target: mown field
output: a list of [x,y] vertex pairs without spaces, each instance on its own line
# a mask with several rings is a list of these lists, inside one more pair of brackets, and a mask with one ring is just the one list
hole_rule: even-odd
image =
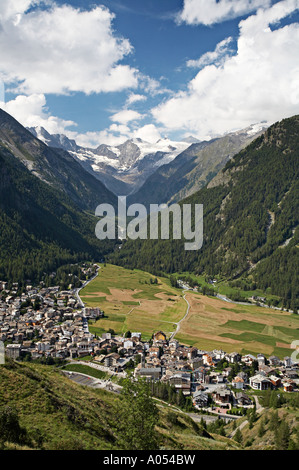
[[260,353],[268,356],[275,355],[281,358],[291,355],[294,350],[291,347],[292,342],[299,339],[299,316],[291,313],[266,308],[229,303],[216,298],[192,293],[188,293],[186,297],[191,305],[190,314],[182,324],[180,331],[176,337],[179,341],[186,342],[204,350],[221,349],[227,352],[251,353],[255,354]]
[[172,287],[167,278],[156,278],[150,274],[137,270],[129,270],[111,265],[102,265],[97,277],[81,291],[80,295],[86,306],[91,307],[99,306],[105,312],[105,317],[89,327],[91,331],[99,334],[112,328],[118,334],[122,334],[127,331],[136,332],[142,332],[143,339],[149,339],[153,333],[161,330],[169,336],[176,328],[176,324],[186,312],[187,305],[180,290]]
[[[192,345],[205,350],[222,349],[228,352],[250,353],[254,354],[261,353],[269,357],[274,354],[281,358],[292,354],[293,350],[291,346],[292,342],[299,339],[299,316],[291,313],[266,308],[229,303],[213,297],[204,296],[190,291],[186,297],[190,304],[189,316],[181,323],[180,331],[175,337],[183,344]],[[102,265],[97,278],[81,291],[80,296],[87,306],[98,306],[105,312],[105,317],[90,326],[90,331],[100,334],[112,328],[118,335],[129,331],[141,332],[143,339],[149,339],[154,332],[161,330],[169,336],[176,330],[176,324],[184,317],[187,307],[182,291],[171,286],[168,278],[156,278],[152,275],[142,271],[125,269],[121,267],[110,265]]]

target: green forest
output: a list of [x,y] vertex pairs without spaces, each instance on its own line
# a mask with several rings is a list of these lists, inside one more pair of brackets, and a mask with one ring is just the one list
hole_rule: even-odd
[[109,256],[109,261],[126,267],[143,269],[157,275],[162,273],[189,272],[211,276],[220,276],[228,280],[243,279],[249,286],[254,282],[260,288],[281,298],[284,306],[297,311],[299,307],[299,256],[298,252],[299,240],[298,220],[299,216],[299,166],[298,162],[299,144],[299,117],[295,116],[275,124],[264,134],[234,157],[217,176],[214,183],[207,186],[195,194],[184,200],[179,204],[204,204],[204,219],[203,224],[204,242],[200,251],[184,251],[184,240],[129,240],[123,243],[122,249]]

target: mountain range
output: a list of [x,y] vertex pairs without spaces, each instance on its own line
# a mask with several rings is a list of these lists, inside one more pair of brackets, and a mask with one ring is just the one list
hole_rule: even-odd
[[209,183],[200,190],[180,202],[180,204],[203,204],[204,209],[203,230],[203,246],[199,251],[184,251],[184,240],[128,240],[123,243],[122,249],[110,256],[110,262],[126,267],[142,269],[156,274],[189,272],[230,280],[250,291],[258,286],[269,294],[276,295],[283,299],[285,305],[297,311],[299,307],[299,227],[299,169],[298,160],[299,138],[299,116],[295,116],[275,124],[232,158],[226,164]]
[[51,186],[62,191],[66,194],[82,209],[94,212],[96,206],[102,202],[110,203],[114,205],[116,202],[116,196],[112,193],[91,174],[83,170],[80,164],[67,152],[62,149],[54,148],[50,147],[38,139],[7,113],[0,109],[0,140],[5,147],[34,175]]
[[[179,145],[164,139],[152,145],[140,140],[128,141],[117,147],[99,146],[88,158],[87,151],[65,137],[26,129],[8,114],[0,109],[0,205],[1,233],[0,278],[12,280],[40,278],[42,274],[62,264],[82,259],[99,259],[105,256],[113,263],[154,273],[193,272],[241,283],[248,291],[257,285],[265,291],[282,299],[287,306],[298,309],[299,288],[298,259],[299,170],[298,161],[299,135],[299,117],[295,116],[277,123],[265,130],[263,124],[207,141],[190,143],[193,138]],[[111,178],[120,182],[127,190],[130,202],[149,203],[178,202],[182,204],[204,204],[204,242],[201,251],[184,252],[184,240],[130,240],[123,242],[121,249],[115,250],[115,241],[98,241],[94,232],[97,220],[94,215],[95,207],[103,202],[117,206],[116,184],[112,193],[99,178],[100,167],[103,180]],[[100,162],[94,171],[93,164],[98,156]],[[136,175],[133,186],[128,183]],[[115,173],[110,175],[113,162]],[[33,136],[35,131],[43,140]],[[102,164],[105,157],[110,164]],[[82,160],[83,153],[89,162]]]
[[201,142],[192,136],[186,138],[179,142],[172,141],[167,138],[160,139],[155,143],[150,143],[138,138],[129,140],[117,146],[111,146],[103,144],[94,149],[79,147],[74,140],[69,139],[64,135],[51,135],[44,129],[40,127],[28,129],[48,146],[65,150],[89,172],[98,179],[112,192],[117,195],[127,196],[131,204],[136,202],[149,206],[150,204],[176,202],[195,192],[208,183],[227,162],[231,158],[265,130],[265,124],[261,123],[249,127],[241,131],[237,131],[211,140]]
[[60,148],[69,152],[72,157],[86,170],[103,183],[109,190],[117,195],[127,195],[136,191],[157,168],[172,161],[183,151],[190,146],[190,140],[198,140],[191,137],[181,142],[173,142],[166,138],[160,140],[153,144],[147,142],[139,138],[128,140],[117,146],[110,146],[103,143],[94,149],[81,147],[77,145],[75,141],[69,139],[63,135],[51,135],[43,128],[38,127],[27,129],[36,137],[50,147]]
[[151,204],[170,204],[181,200],[190,195],[195,193],[209,182],[225,165],[232,157],[249,144],[266,130],[263,124],[251,126],[243,130],[232,133],[207,141],[194,143],[169,163],[161,166],[151,175],[147,179],[138,191],[132,194],[129,198],[130,203],[138,202],[147,206]]

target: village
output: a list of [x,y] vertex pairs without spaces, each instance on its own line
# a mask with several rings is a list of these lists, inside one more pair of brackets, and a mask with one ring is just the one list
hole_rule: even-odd
[[[14,284],[9,291],[6,283],[0,281],[0,342],[5,345],[5,355],[15,360],[31,360],[50,359],[63,362],[79,362],[84,359],[86,364],[115,376],[125,377],[130,369],[135,377],[142,377],[149,381],[169,384],[175,391],[191,398],[195,410],[212,409],[216,412],[227,413],[233,408],[245,409],[254,406],[254,399],[246,393],[251,390],[281,390],[285,392],[299,392],[298,363],[293,363],[291,357],[286,357],[282,360],[275,356],[267,358],[261,354],[255,356],[251,354],[242,355],[236,352],[228,353],[221,350],[206,351],[180,344],[175,338],[169,340],[163,331],[156,332],[150,340],[143,341],[141,332],[127,332],[123,336],[117,335],[112,331],[103,333],[100,338],[89,331],[89,320],[99,320],[104,314],[99,308],[85,308],[78,294],[79,289],[60,290],[59,286],[48,287],[27,285],[25,294],[17,295],[18,284]],[[85,278],[92,275],[89,271],[84,271]]]

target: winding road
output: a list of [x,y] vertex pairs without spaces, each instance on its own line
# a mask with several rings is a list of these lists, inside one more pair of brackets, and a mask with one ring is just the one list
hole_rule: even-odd
[[82,309],[83,319],[83,330],[89,334],[88,321],[85,315],[85,305],[81,298],[80,297],[79,292],[84,288],[93,280],[97,277],[98,273],[101,268],[98,264],[97,266],[97,269],[95,274],[89,279],[79,288],[73,290],[73,293],[76,297]]
[[176,336],[180,329],[181,323],[185,320],[189,313],[190,307],[189,301],[186,298],[186,294],[188,291],[188,289],[187,289],[182,292],[186,292],[185,293],[183,297],[187,304],[187,309],[186,313],[182,319],[177,323],[176,324],[177,327],[175,332],[172,333],[170,337],[170,340],[174,339],[175,335]]

